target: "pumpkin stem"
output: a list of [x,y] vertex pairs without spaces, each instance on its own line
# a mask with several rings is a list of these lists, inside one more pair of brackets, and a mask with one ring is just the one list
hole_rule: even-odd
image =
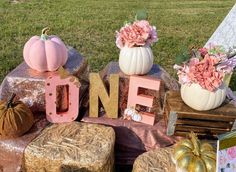
[[14,99],[16,95],[17,94],[13,93],[7,103],[6,109],[7,107],[7,109],[13,106],[12,105]]
[[199,142],[200,142],[197,136],[194,132],[191,131],[190,136],[191,140],[193,144],[194,150],[193,148],[193,152],[196,156],[200,156],[200,147]]
[[50,28],[48,27],[44,28],[42,31],[41,40],[45,40],[44,41],[48,39],[48,34],[47,33],[49,32]]

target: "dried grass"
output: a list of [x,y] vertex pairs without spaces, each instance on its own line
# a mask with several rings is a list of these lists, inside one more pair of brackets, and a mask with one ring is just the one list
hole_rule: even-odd
[[25,150],[24,159],[24,170],[31,172],[39,171],[56,172],[76,171],[83,172],[87,171],[100,172],[108,172],[113,171],[114,157],[114,150],[115,134],[112,128],[94,124],[87,124],[75,122],[70,123],[62,124],[54,124],[47,128],[34,140],[29,144]]
[[139,156],[135,161],[133,167],[133,171],[131,172],[175,172],[175,165],[172,161],[171,156],[173,149],[174,148],[169,147],[167,148],[161,148],[151,151],[145,153]]

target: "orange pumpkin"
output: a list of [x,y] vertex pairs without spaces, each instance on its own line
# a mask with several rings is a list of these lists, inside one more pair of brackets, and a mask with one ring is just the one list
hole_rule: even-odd
[[14,99],[16,95],[14,93],[9,100],[8,102],[2,101],[0,101],[0,138],[6,138],[17,137],[22,135],[29,130],[32,126],[34,121],[32,112],[31,111],[23,102],[19,101],[14,101]]

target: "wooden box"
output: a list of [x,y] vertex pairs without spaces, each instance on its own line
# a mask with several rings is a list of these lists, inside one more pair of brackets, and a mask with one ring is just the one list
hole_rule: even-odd
[[165,122],[167,126],[167,135],[177,135],[184,136],[192,130],[200,136],[215,137],[216,135],[231,131],[236,128],[236,108],[231,104],[224,104],[220,107],[209,111],[197,111],[193,109],[188,106],[183,102],[179,91],[170,91],[166,93],[164,107],[164,116]]

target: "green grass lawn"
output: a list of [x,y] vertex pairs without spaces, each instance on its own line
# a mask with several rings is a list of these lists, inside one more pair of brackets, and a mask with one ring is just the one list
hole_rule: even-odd
[[[213,0],[209,1],[203,0],[149,0],[145,1],[133,0],[53,0],[20,0],[20,3],[12,3],[8,0],[0,0],[0,82],[5,75],[23,61],[22,50],[25,43],[32,35],[41,35],[41,29],[48,25],[51,29],[51,34],[59,35],[63,39],[65,43],[74,47],[84,56],[88,59],[92,71],[98,71],[104,67],[109,61],[118,61],[119,50],[115,45],[115,31],[119,29],[123,24],[125,20],[132,19],[138,9],[146,9],[149,14],[151,24],[157,26],[159,38],[158,43],[153,46],[153,51],[155,58],[155,62],[164,67],[170,74],[174,76],[175,72],[172,68],[174,62],[175,56],[181,52],[184,47],[198,47],[203,46],[234,4],[236,0]],[[235,84],[231,83],[236,90],[236,81]]]

